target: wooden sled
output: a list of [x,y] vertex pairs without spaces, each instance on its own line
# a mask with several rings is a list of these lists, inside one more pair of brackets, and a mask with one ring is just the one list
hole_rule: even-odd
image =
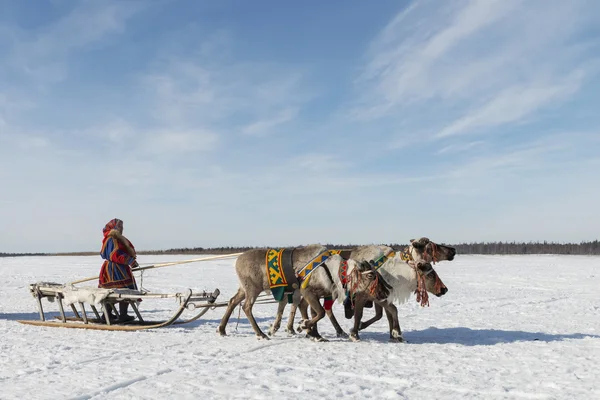
[[[220,292],[217,288],[212,292],[205,292],[195,293],[190,289],[185,293],[166,294],[150,293],[127,289],[76,288],[71,285],[67,286],[60,284],[43,282],[30,285],[29,289],[32,296],[36,299],[40,315],[40,320],[17,320],[21,323],[38,326],[101,330],[126,331],[160,328],[172,325],[178,325],[188,323],[199,319],[210,309],[218,306],[215,302]],[[174,298],[179,301],[179,306],[175,313],[168,320],[158,321],[147,321],[143,319],[137,304],[140,299],[160,299],[162,298]],[[109,307],[116,312],[116,303],[127,302],[133,309],[136,317],[133,321],[122,323],[117,323],[109,318]],[[59,321],[47,321],[42,304],[42,298],[57,303],[60,312]],[[190,319],[179,320],[179,318],[186,309],[198,309],[202,310]],[[70,305],[74,316],[66,316],[63,302]],[[88,304],[95,317],[89,317],[85,305]],[[99,314],[97,304],[101,307],[104,317]],[[80,311],[76,308],[75,304],[79,305]]]

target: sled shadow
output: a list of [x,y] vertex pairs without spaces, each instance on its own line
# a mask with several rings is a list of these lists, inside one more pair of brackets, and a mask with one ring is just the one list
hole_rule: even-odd
[[[0,313],[0,320],[14,320],[12,321],[21,320],[39,320],[41,315],[37,312],[31,312],[29,313]],[[45,312],[46,319],[52,319],[60,315],[60,312]]]
[[[600,338],[600,335],[586,334],[577,333],[571,334],[551,334],[540,332],[517,331],[490,329],[472,329],[463,327],[453,328],[439,328],[431,327],[423,330],[405,331],[403,336],[409,344],[458,344],[466,346],[488,346],[505,343],[524,342],[532,342],[536,341],[545,342],[553,342],[574,339],[595,338]],[[388,333],[373,333],[361,332],[361,337],[365,339],[373,339],[379,341],[386,341],[390,338]]]

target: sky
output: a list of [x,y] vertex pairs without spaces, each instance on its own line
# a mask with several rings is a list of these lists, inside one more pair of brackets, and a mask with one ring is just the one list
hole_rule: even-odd
[[443,243],[487,241],[538,241],[575,242],[599,239],[600,159],[600,3],[592,0],[467,0],[286,2],[263,0],[249,2],[200,0],[98,1],[47,0],[32,7],[24,2],[0,0],[0,252],[99,251],[104,224],[114,217],[124,220],[124,234],[141,250],[226,246],[287,246],[314,243],[404,243],[421,235]]

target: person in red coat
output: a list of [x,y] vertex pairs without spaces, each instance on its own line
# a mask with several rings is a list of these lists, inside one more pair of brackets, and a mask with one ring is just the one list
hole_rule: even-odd
[[[132,268],[138,268],[139,266],[136,260],[136,252],[133,245],[123,234],[123,221],[119,219],[114,218],[105,225],[103,232],[104,237],[102,242],[101,257],[105,260],[100,270],[98,287],[111,289],[116,288],[125,288],[137,290],[137,285],[134,277],[132,273]],[[127,314],[129,304],[126,301],[119,303],[119,322],[133,321],[134,317]]]

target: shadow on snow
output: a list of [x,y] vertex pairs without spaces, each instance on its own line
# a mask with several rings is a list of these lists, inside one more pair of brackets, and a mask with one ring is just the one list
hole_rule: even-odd
[[[464,327],[450,328],[439,328],[432,327],[422,330],[407,331],[402,334],[409,344],[458,344],[466,346],[487,346],[505,343],[524,342],[532,342],[536,341],[545,342],[554,342],[558,341],[591,338],[600,338],[600,335],[576,333],[570,334],[552,334],[540,332],[534,332],[488,329],[473,329]],[[387,341],[389,338],[389,333],[361,332],[361,340]]]

